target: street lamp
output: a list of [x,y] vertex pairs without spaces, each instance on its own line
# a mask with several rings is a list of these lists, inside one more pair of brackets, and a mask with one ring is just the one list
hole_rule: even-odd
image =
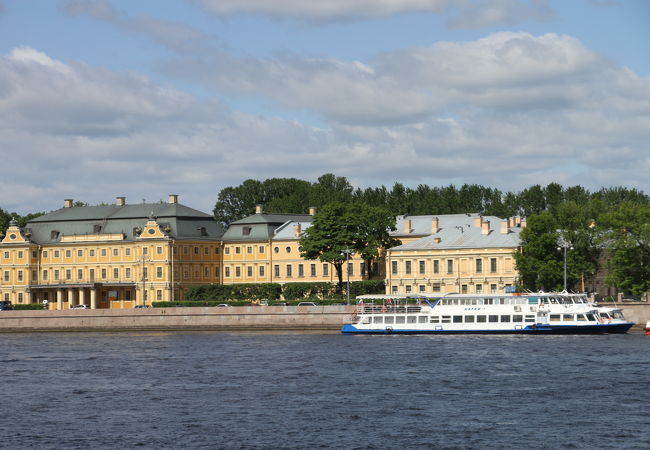
[[556,248],[559,250],[563,249],[564,251],[564,291],[568,290],[567,289],[567,250],[569,249],[573,250],[573,248],[570,243],[563,239],[562,239],[560,246]]
[[349,262],[350,254],[354,251],[350,249],[346,249],[341,252],[346,255],[346,261],[347,283],[346,291],[347,299],[347,305],[351,304],[350,303],[350,271]]

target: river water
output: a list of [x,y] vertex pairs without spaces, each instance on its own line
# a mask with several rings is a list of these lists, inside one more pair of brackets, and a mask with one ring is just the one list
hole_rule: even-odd
[[590,336],[345,336],[330,333],[158,332],[154,333],[58,333],[0,334],[0,415],[0,447],[14,449],[121,448],[242,448],[246,449],[313,448],[359,449],[412,448],[648,448],[650,441],[650,338],[640,334]]

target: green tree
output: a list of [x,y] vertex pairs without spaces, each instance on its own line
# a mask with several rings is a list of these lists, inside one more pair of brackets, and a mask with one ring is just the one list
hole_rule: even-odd
[[637,295],[650,291],[650,205],[624,201],[601,216],[600,226],[603,231],[604,241],[610,254],[608,265],[609,270],[605,282],[628,294]]
[[343,283],[343,277],[342,266],[346,259],[345,251],[355,249],[358,218],[353,213],[354,207],[350,204],[335,202],[324,206],[315,216],[310,227],[306,229],[300,241],[301,249],[301,257],[312,260],[317,259],[321,261],[330,263],[335,267],[340,287]]
[[520,235],[521,247],[514,255],[516,266],[519,273],[521,286],[529,290],[560,290],[563,285],[563,255],[558,249],[560,236],[557,230],[557,223],[555,219],[550,213],[546,211],[528,218],[528,226],[522,230]]
[[354,250],[364,259],[369,278],[374,277],[374,261],[379,257],[382,250],[401,244],[401,241],[391,237],[389,233],[396,230],[396,217],[383,207],[376,207],[363,204],[353,206],[352,217],[356,220]]

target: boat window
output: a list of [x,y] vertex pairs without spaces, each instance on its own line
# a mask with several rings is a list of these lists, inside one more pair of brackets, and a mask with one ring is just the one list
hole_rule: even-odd
[[475,321],[475,316],[473,315],[467,315],[469,316],[465,316],[465,323],[474,323]]
[[393,324],[394,322],[395,317],[393,316],[387,316],[386,315],[384,324]]
[[418,323],[427,323],[427,321],[428,317],[426,316],[418,316]]
[[430,319],[430,323],[440,323],[440,319],[439,316],[431,316]]
[[623,314],[622,311],[614,311],[613,314],[614,318],[623,320],[625,319]]
[[462,323],[463,316],[458,315],[454,315],[456,316],[453,316],[453,322],[456,323]]
[[526,315],[525,318],[525,322],[535,322],[535,316],[533,315]]
[[586,319],[584,315],[582,314],[578,314],[576,315],[577,321],[586,321]]
[[513,315],[513,322],[523,322],[523,315]]
[[490,323],[495,323],[499,321],[499,316],[497,315],[489,315],[489,319],[488,319]]
[[376,323],[381,323],[379,324],[383,323],[383,316],[374,316],[373,322]]
[[573,314],[563,314],[563,321],[574,321],[574,317]]
[[560,321],[561,319],[561,315],[559,314],[552,314],[549,316],[549,320],[552,321]]
[[362,324],[370,324],[371,322],[371,317],[365,317],[362,322]]
[[479,323],[485,323],[486,321],[486,316],[484,315],[480,315],[476,316],[476,322]]
[[478,303],[478,299],[472,299],[471,301],[471,305],[477,305]]
[[493,304],[493,299],[491,298],[485,298],[484,300],[484,304],[488,305],[489,304]]
[[395,319],[395,323],[398,324],[404,324],[405,322],[405,316],[396,316]]
[[412,324],[412,323],[416,323],[417,317],[412,315],[411,316],[407,316],[407,323]]
[[510,315],[501,315],[501,319],[500,322],[510,322]]
[[611,318],[608,313],[604,312],[600,312],[600,316],[603,318],[607,319]]
[[551,297],[550,299],[549,297],[549,302],[553,304],[557,304],[558,303],[556,298],[555,297]]
[[585,316],[587,316],[587,320],[590,321],[595,321],[596,319],[594,315],[595,314],[589,313]]
[[451,316],[442,316],[441,323],[451,323]]

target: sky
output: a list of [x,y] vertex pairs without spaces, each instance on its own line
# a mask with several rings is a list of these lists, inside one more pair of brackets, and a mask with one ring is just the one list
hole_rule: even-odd
[[346,177],[356,187],[428,184],[434,186],[477,184],[515,192],[536,184],[581,185],[590,190],[619,186],[650,191],[650,0],[215,0],[0,0],[0,208],[22,214],[59,209],[66,197],[96,205],[125,195],[128,203],[165,201],[168,194],[179,194],[181,203],[211,213],[220,190],[252,178],[292,177],[313,181],[326,172]]

